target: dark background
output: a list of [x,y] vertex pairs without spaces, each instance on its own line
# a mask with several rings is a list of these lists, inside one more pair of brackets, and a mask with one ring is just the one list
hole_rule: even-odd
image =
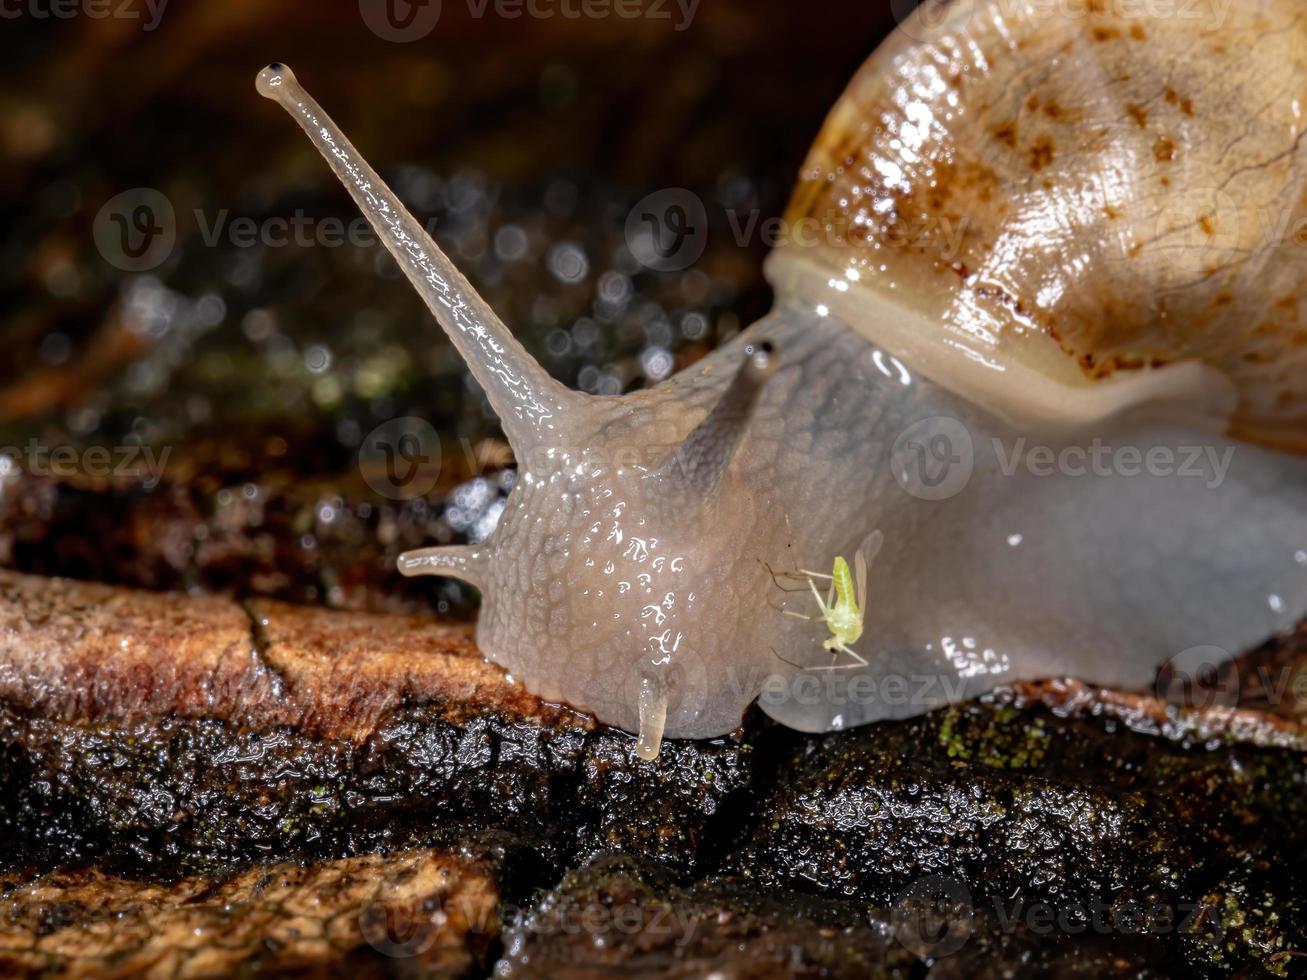
[[[168,0],[155,24],[145,0],[0,0],[0,566],[143,587],[256,594],[362,609],[467,610],[471,597],[452,582],[401,581],[394,560],[402,549],[485,536],[512,481],[511,456],[479,391],[421,303],[379,244],[242,244],[230,232],[240,218],[260,229],[301,216],[313,235],[359,215],[343,189],[287,113],[255,92],[255,73],[269,61],[285,61],[546,368],[570,385],[607,394],[632,390],[682,368],[764,313],[772,300],[760,269],[768,247],[757,233],[740,242],[730,223],[780,215],[808,146],[848,79],[894,24],[899,1],[798,3],[787,0],[701,0],[685,28],[676,4],[647,0],[642,18],[563,16],[581,0],[535,0],[555,17],[501,16],[513,6],[445,0],[429,34],[402,44],[374,32],[379,1]],[[708,228],[703,253],[686,269],[656,272],[634,261],[625,242],[626,217],[644,196],[680,187],[701,201]],[[438,465],[395,500],[361,478],[360,447],[377,428],[403,416],[429,420],[439,434]],[[123,271],[103,236],[124,193],[165,201],[174,215],[155,268]],[[169,453],[158,484],[150,472],[87,467],[89,446],[127,451],[145,445]],[[62,471],[9,447],[34,445],[78,454]],[[582,274],[558,275],[559,249]]]
[[[140,440],[185,449],[199,439],[276,434],[316,443],[322,466],[343,465],[369,424],[412,409],[433,418],[441,432],[485,430],[476,399],[465,399],[460,367],[380,247],[205,243],[200,223],[250,218],[354,219],[354,207],[295,125],[254,91],[253,76],[268,61],[284,60],[420,217],[436,222],[437,238],[548,368],[569,383],[605,392],[647,383],[640,352],[665,347],[680,366],[765,311],[771,298],[760,274],[763,241],[736,242],[725,212],[779,214],[807,147],[848,78],[894,22],[889,2],[812,3],[702,0],[685,30],[674,2],[665,18],[564,17],[562,0],[545,4],[556,16],[510,18],[470,0],[444,0],[435,29],[412,44],[387,41],[368,28],[359,3],[170,0],[152,31],[146,0],[83,0],[66,19],[49,14],[57,0],[6,0],[0,34],[4,81],[0,89],[0,423],[8,434],[38,431],[46,440]],[[624,219],[637,198],[665,187],[686,187],[704,200],[711,228],[707,250],[688,274],[632,270],[618,261]],[[115,268],[95,249],[95,215],[115,194],[141,186],[162,192],[175,209],[176,248],[147,278]],[[548,248],[573,243],[586,255],[588,272],[579,283],[561,282],[547,267]],[[496,255],[495,234],[506,224],[527,233],[529,251],[511,262]],[[115,16],[91,17],[100,2]]]

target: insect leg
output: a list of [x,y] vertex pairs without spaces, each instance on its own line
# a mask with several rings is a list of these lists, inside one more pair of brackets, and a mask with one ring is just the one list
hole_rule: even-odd
[[864,667],[868,666],[868,662],[860,655],[850,647],[846,645],[841,645],[840,650],[853,658],[857,663],[852,665],[846,665],[851,668],[859,666]]
[[[849,646],[841,644],[836,650],[832,650],[832,663],[828,666],[807,668],[814,671],[829,672],[854,669],[868,666],[867,661]],[[846,653],[857,662],[841,665],[833,662],[840,652]]]
[[777,574],[766,561],[759,560],[768,571],[776,588],[784,592],[789,593],[801,592],[804,591],[802,584],[791,587],[787,587],[781,584],[779,580],[780,577],[795,577],[790,573],[784,573]]
[[821,610],[823,618],[827,617],[830,611],[829,604],[829,600],[824,602],[813,581],[809,579],[809,585],[818,605]]
[[799,670],[805,670],[810,668],[805,668],[781,656],[774,647],[770,650],[778,660]]

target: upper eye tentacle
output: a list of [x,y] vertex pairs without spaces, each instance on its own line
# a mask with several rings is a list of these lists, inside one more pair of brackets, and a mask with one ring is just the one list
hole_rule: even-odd
[[289,68],[276,62],[264,68],[256,78],[259,93],[281,104],[303,129],[335,173],[462,356],[499,417],[508,440],[519,453],[538,445],[556,443],[561,430],[586,397],[559,384],[532,358],[504,324],[310,95],[302,88]]
[[753,416],[754,409],[764,385],[780,366],[780,357],[771,342],[764,342],[748,350],[735,376],[711,411],[668,456],[662,464],[662,473],[702,499],[715,492]]

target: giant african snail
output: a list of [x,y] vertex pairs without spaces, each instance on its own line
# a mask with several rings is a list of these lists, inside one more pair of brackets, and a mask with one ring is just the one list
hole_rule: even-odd
[[[767,263],[777,306],[734,341],[661,385],[621,397],[592,397],[566,389],[541,370],[283,65],[264,68],[257,85],[298,120],[363,210],[484,388],[523,469],[495,533],[479,546],[435,548],[400,557],[404,573],[458,576],[483,591],[477,637],[484,652],[542,698],[568,702],[638,734],[640,755],[655,757],[662,737],[713,737],[734,730],[751,701],[792,728],[821,730],[910,715],[1015,679],[1067,675],[1116,686],[1146,686],[1160,664],[1191,648],[1239,651],[1294,623],[1307,603],[1307,322],[1307,250],[1278,233],[1304,212],[1307,25],[1299,0],[1240,2],[1225,22],[1020,0],[959,3],[938,28],[915,15],[865,64],[834,109],[804,167],[788,218],[817,232],[779,248]],[[844,619],[824,618],[809,575],[837,566]],[[844,555],[864,566],[880,543],[859,607]]]

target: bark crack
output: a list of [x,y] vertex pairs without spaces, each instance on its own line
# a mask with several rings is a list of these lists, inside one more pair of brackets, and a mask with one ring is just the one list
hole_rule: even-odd
[[250,654],[257,667],[271,678],[275,695],[279,697],[286,695],[291,686],[289,679],[270,653],[272,642],[267,632],[266,623],[255,608],[252,600],[247,598],[240,600],[239,606],[249,621],[250,643]]

